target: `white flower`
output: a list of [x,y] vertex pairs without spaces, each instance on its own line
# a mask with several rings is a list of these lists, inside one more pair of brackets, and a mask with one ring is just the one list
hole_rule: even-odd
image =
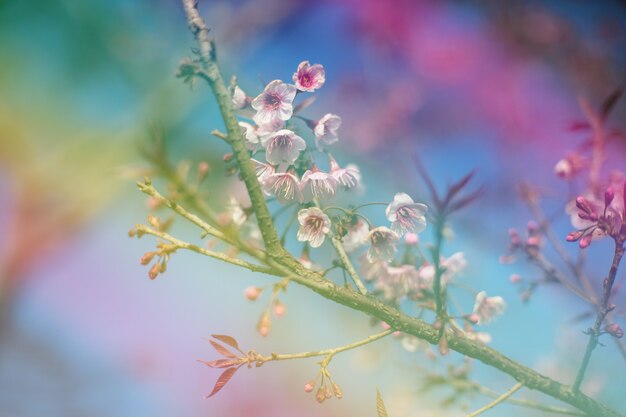
[[313,170],[308,170],[303,174],[301,182],[301,191],[303,196],[304,202],[309,202],[315,199],[323,200],[331,197],[335,195],[337,187],[337,180],[329,174],[321,171],[314,167]]
[[293,132],[287,129],[283,129],[262,138],[262,144],[266,149],[266,160],[270,163],[276,165],[285,164],[290,165],[294,163],[302,151],[306,148],[306,144],[304,140]]
[[308,241],[311,247],[315,248],[319,247],[324,242],[325,236],[330,230],[331,222],[328,216],[323,211],[316,207],[312,207],[308,209],[303,209],[298,212],[298,220],[300,224],[300,227],[297,233],[297,237],[298,241],[304,242]]
[[293,80],[298,90],[309,92],[313,92],[316,89],[321,88],[325,81],[325,72],[323,66],[319,64],[310,65],[309,61],[304,61],[299,64],[297,71],[293,75]]
[[346,252],[351,252],[355,250],[366,243],[367,236],[369,232],[369,225],[365,221],[360,218],[357,218],[356,222],[348,227],[348,230],[345,236],[342,238],[343,246]]
[[411,197],[404,193],[398,193],[394,196],[394,200],[386,207],[386,217],[392,224],[392,230],[401,235],[407,232],[419,233],[425,229],[426,225],[426,221],[425,214],[429,208],[425,205],[420,203],[415,203]]
[[341,168],[333,157],[329,153],[330,165],[330,172],[331,176],[336,179],[339,184],[346,189],[349,189],[357,187],[360,181],[361,176],[359,171],[356,166]]
[[255,170],[257,177],[258,181],[262,184],[264,184],[267,178],[271,175],[275,173],[275,169],[272,165],[261,162],[251,158],[251,160],[255,166]]
[[243,208],[236,198],[231,196],[228,201],[226,205],[226,210],[229,216],[232,223],[237,226],[242,226],[246,222],[247,216]]
[[232,103],[234,108],[237,109],[241,109],[246,106],[247,97],[246,93],[237,85],[235,85],[235,86],[232,93]]
[[341,125],[342,122],[339,116],[330,113],[325,115],[314,125],[313,130],[316,140],[316,144],[319,150],[322,144],[329,145],[338,141],[337,131]]
[[257,150],[260,144],[260,140],[255,128],[255,127],[248,123],[240,121],[239,124],[244,130],[244,138],[246,142],[246,147],[250,150],[254,152]]
[[278,121],[285,121],[290,119],[293,113],[293,106],[292,104],[296,94],[296,90],[295,86],[284,83],[279,80],[274,80],[267,85],[262,93],[257,96],[250,104],[257,112],[252,119],[259,125],[263,125],[275,123]]
[[370,262],[381,261],[390,261],[395,257],[396,249],[396,244],[398,243],[399,239],[398,235],[387,227],[381,226],[370,231],[367,236],[367,240],[370,244],[370,247],[367,253],[367,258]]
[[285,121],[278,119],[266,124],[261,124],[257,126],[256,131],[257,135],[261,138],[265,136],[276,132],[282,129],[284,129],[285,125]]
[[263,190],[270,195],[275,195],[278,201],[283,204],[291,202],[302,202],[302,196],[300,190],[300,185],[296,176],[290,173],[284,172],[282,173],[275,173],[267,176],[263,182]]
[[482,291],[477,294],[473,311],[473,313],[476,317],[476,323],[480,325],[488,323],[494,319],[496,315],[501,315],[507,306],[502,297],[498,296],[492,297],[487,297],[486,291]]

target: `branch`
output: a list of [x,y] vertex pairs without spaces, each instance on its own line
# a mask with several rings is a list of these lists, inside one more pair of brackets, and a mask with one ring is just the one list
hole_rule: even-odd
[[367,291],[359,276],[347,255],[344,249],[343,244],[337,237],[333,236],[331,239],[332,244],[333,244],[340,259],[352,280],[357,288],[361,294],[366,295]]
[[220,252],[215,252],[187,242],[182,241],[166,233],[155,230],[142,224],[135,225],[135,227],[138,232],[155,236],[167,241],[173,244],[179,248],[188,250],[210,257],[235,265],[245,268],[249,270],[275,276],[282,276],[273,269],[265,266],[257,265],[248,262],[237,258],[233,258]]
[[504,401],[512,395],[517,391],[522,388],[523,385],[521,383],[517,383],[510,389],[505,393],[492,402],[469,414],[465,417],[475,417],[492,408]]
[[624,243],[622,238],[616,238],[614,255],[611,267],[608,276],[604,282],[604,289],[601,301],[593,327],[588,330],[589,338],[585,353],[574,383],[572,387],[574,391],[579,391],[582,383],[593,352],[597,345],[601,332],[601,327],[607,315],[613,308],[609,308],[609,302],[613,286],[621,260],[624,254]]

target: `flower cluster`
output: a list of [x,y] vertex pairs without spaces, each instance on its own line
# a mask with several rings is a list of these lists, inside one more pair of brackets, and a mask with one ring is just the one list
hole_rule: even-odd
[[[312,65],[307,61],[303,61],[292,76],[294,84],[289,84],[279,80],[271,81],[260,94],[253,98],[248,96],[237,84],[231,90],[233,106],[244,116],[251,113],[254,124],[244,121],[239,122],[248,148],[253,154],[264,153],[264,161],[255,159],[258,179],[265,193],[269,196],[274,196],[282,204],[319,202],[334,197],[339,190],[355,189],[360,183],[360,174],[358,168],[353,165],[341,167],[329,152],[329,171],[322,171],[315,162],[312,151],[305,138],[312,135],[317,150],[323,152],[326,148],[339,140],[338,131],[341,125],[341,118],[329,112],[316,121],[294,115],[312,103],[306,100],[294,107],[294,102],[299,94],[314,92],[325,84],[325,71],[321,64]],[[301,119],[304,123],[297,124],[295,118]],[[302,128],[308,126],[308,132]]]

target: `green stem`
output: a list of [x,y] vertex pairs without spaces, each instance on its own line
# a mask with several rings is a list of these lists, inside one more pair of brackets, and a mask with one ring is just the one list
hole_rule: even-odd
[[357,289],[361,294],[365,295],[367,294],[367,290],[355,269],[346,253],[342,243],[337,237],[333,236],[331,239],[331,241],[345,269],[348,273]]

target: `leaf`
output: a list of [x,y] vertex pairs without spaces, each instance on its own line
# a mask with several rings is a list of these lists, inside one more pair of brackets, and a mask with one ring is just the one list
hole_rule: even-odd
[[199,362],[213,368],[224,368],[240,364],[239,360],[229,359],[219,359],[217,360],[210,361],[198,360],[198,363]]
[[238,343],[233,337],[226,335],[220,335],[212,334],[211,336],[216,339],[234,348],[243,353],[240,348],[239,349]]
[[388,417],[388,415],[380,392],[377,388],[377,397],[376,401],[377,411],[378,417]]
[[240,367],[232,367],[225,370],[220,376],[216,382],[215,386],[210,394],[205,397],[208,398],[214,395],[222,389],[228,382],[239,368]]
[[212,340],[208,340],[212,345],[216,351],[224,356],[231,358],[235,358],[238,357],[220,344]]

